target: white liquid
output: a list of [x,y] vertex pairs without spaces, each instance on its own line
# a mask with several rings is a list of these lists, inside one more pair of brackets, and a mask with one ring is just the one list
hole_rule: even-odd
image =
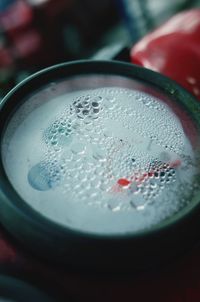
[[120,233],[133,232],[147,228],[160,222],[172,215],[188,204],[194,189],[193,182],[196,172],[194,156],[191,145],[184,132],[181,123],[169,107],[157,99],[139,91],[113,87],[73,92],[36,104],[33,98],[22,105],[11,119],[4,136],[2,151],[5,170],[12,184],[20,196],[33,208],[50,219],[67,227],[93,233]]

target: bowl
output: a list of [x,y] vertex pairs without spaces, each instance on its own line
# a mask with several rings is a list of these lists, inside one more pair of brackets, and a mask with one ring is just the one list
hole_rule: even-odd
[[199,144],[200,108],[198,101],[185,90],[170,79],[150,70],[130,64],[111,61],[92,61],[88,60],[65,63],[50,67],[36,73],[19,84],[7,94],[1,103],[0,113],[1,145],[0,170],[0,220],[7,230],[31,251],[43,258],[70,267],[86,270],[136,270],[164,264],[174,257],[178,256],[192,246],[199,238]]

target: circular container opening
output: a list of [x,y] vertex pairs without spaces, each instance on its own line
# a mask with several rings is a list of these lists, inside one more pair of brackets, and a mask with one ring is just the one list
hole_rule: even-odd
[[[80,74],[66,74],[65,77],[50,77],[33,88],[30,81],[24,84],[27,92],[9,103],[9,95],[6,105],[10,108],[8,117],[6,119],[1,146],[2,161],[6,174],[14,189],[26,204],[52,222],[64,226],[66,228],[91,234],[120,235],[144,231],[175,221],[177,216],[189,210],[199,197],[200,182],[199,182],[199,129],[198,119],[195,117],[195,112],[182,93],[178,97],[176,91],[149,76],[148,71],[144,71],[144,75],[137,77],[134,73],[120,71],[122,65],[110,62],[120,70],[109,74],[109,65],[104,73],[94,69],[90,71],[90,65]],[[145,79],[145,72],[147,72],[149,79]]]
[[1,145],[0,178],[1,221],[10,232],[35,252],[56,261],[76,266],[114,270],[119,269],[141,268],[164,261],[188,248],[198,239],[199,217],[199,132],[200,110],[198,102],[184,90],[174,82],[152,71],[131,65],[113,62],[82,61],[54,66],[38,73],[21,83],[7,95],[1,105],[0,115]]

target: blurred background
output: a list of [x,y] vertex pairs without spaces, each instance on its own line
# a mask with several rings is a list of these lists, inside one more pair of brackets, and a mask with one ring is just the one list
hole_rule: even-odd
[[139,39],[178,12],[193,7],[200,7],[200,0],[103,0],[99,1],[89,0],[0,0],[0,98],[4,96],[14,85],[32,73],[40,69],[50,65],[65,61],[87,58],[102,59],[110,58],[115,59],[129,60],[129,50]]
[[[111,59],[127,61],[131,61],[130,53],[132,47],[148,33],[155,29],[171,17],[182,11],[200,6],[200,0],[102,0],[98,1],[92,0],[0,0],[0,99],[16,84],[34,72],[45,67],[61,62],[82,59]],[[0,268],[8,266],[12,273],[15,269],[17,275],[19,271],[36,284],[46,281],[49,285],[47,291],[55,287],[56,295],[59,288],[68,295],[79,297],[78,301],[89,301],[129,301],[134,293],[135,301],[148,301],[176,302],[189,301],[193,302],[200,301],[200,280],[199,276],[200,266],[199,249],[185,259],[170,271],[162,275],[151,276],[136,280],[127,280],[115,282],[102,278],[101,282],[93,278],[80,277],[68,272],[59,272],[39,261],[23,251],[11,237],[1,227],[0,232]],[[188,65],[193,66],[193,71],[187,79],[193,87],[194,94],[200,95],[200,86],[196,87],[196,80],[199,75],[199,68],[196,60],[192,65],[188,57]],[[200,51],[192,44],[190,48],[196,54],[199,63]],[[198,45],[198,32],[193,42]]]

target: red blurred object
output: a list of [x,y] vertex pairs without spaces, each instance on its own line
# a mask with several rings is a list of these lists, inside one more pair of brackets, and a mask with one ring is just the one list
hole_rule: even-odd
[[42,39],[39,33],[34,29],[29,29],[23,32],[13,37],[13,41],[15,49],[16,54],[15,52],[16,57],[20,57],[24,58],[36,53],[39,49],[40,50],[42,43]]
[[0,25],[5,32],[11,32],[16,31],[28,25],[32,22],[33,18],[32,10],[28,4],[23,0],[18,0],[11,5],[4,11],[0,13]]
[[159,28],[147,35],[135,45],[133,47],[131,51],[131,59],[132,63],[138,64],[161,73],[175,80],[187,89],[195,96],[200,99],[200,9],[195,9],[180,13],[173,17],[167,22]]
[[0,68],[8,68],[12,66],[13,62],[13,61],[10,50],[4,47],[1,47],[0,45]]

